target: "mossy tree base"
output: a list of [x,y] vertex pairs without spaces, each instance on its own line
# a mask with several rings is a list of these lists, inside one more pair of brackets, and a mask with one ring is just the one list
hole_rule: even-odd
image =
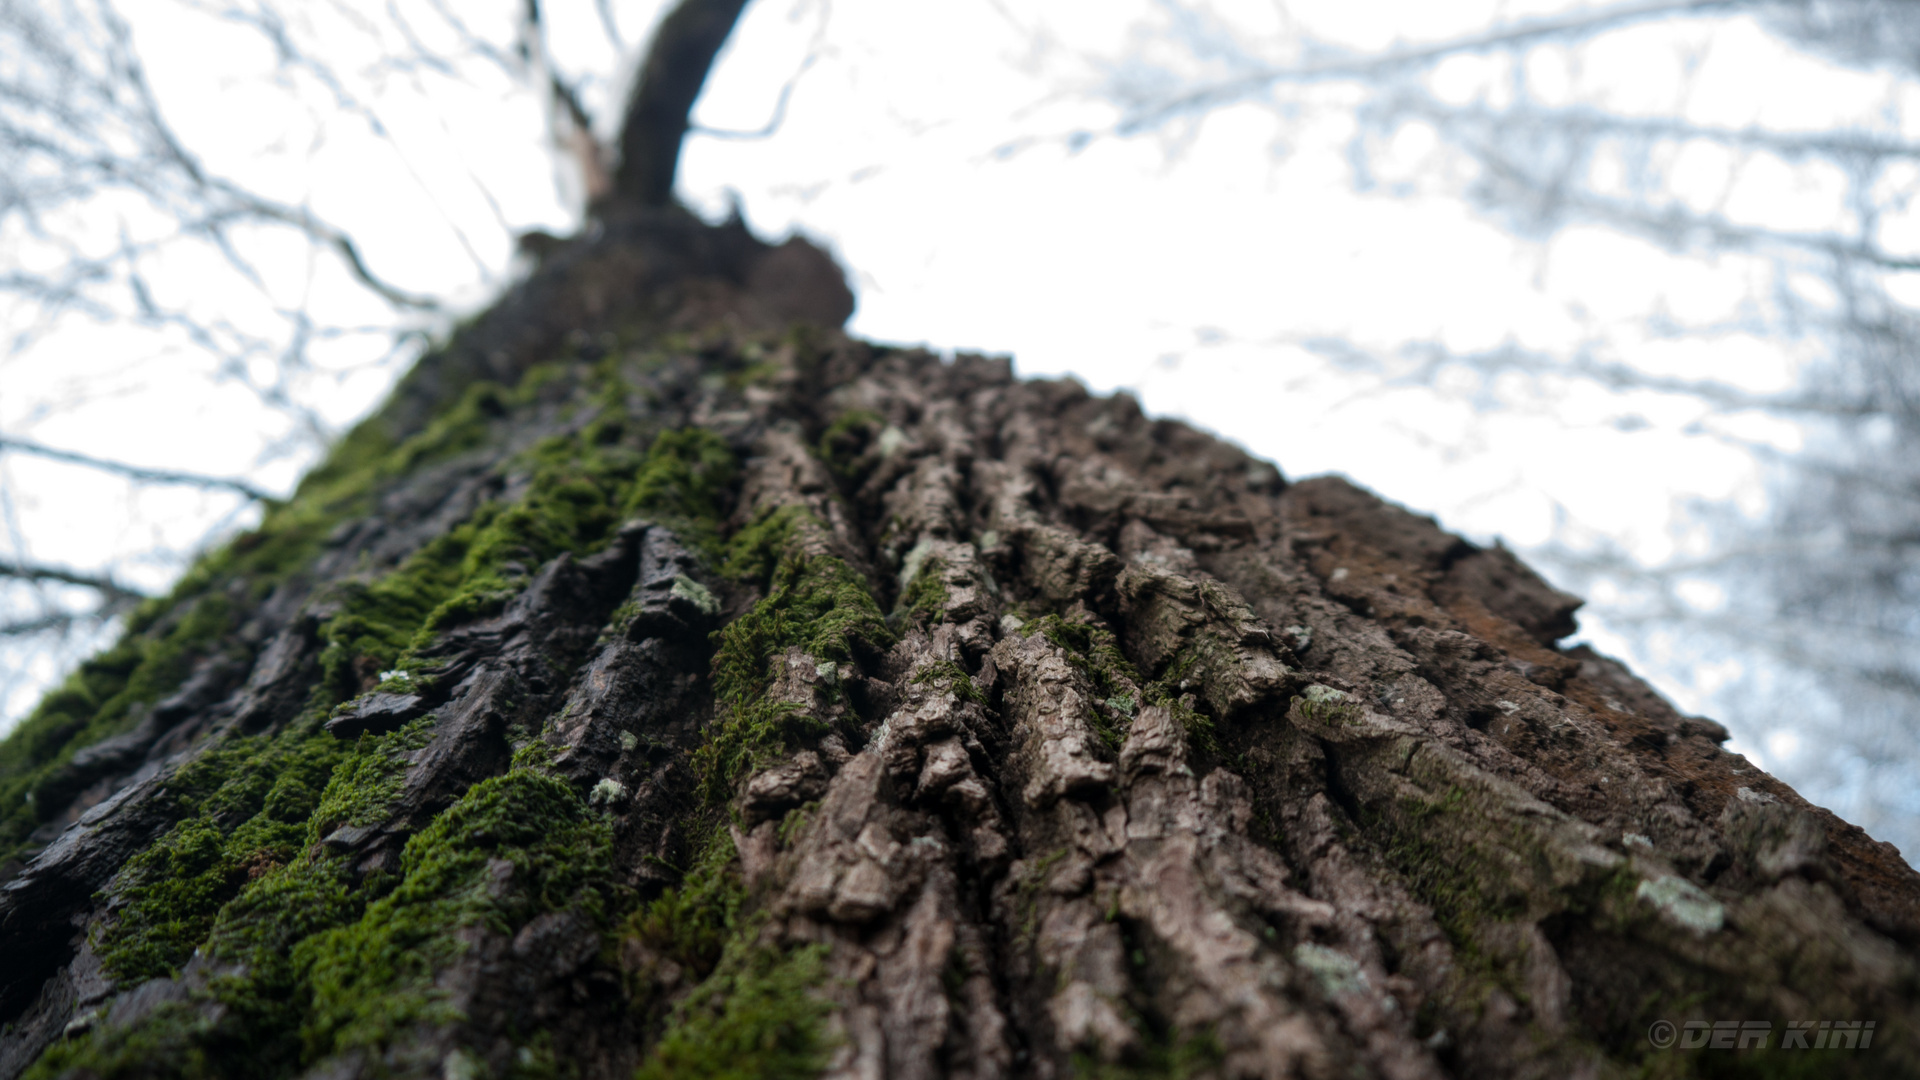
[[[637,215],[552,255],[538,276],[436,354],[259,529],[211,556],[1,746],[0,1077],[1389,1077],[1920,1075],[1920,879],[1892,852],[1721,749],[1718,724],[1680,716],[1615,662],[1558,645],[1575,607],[1502,550],[1481,550],[1336,479],[1293,484],[1228,445],[1066,382],[1016,382],[1006,362],[875,348],[829,331],[847,315],[845,288],[825,256],[662,213]],[[1656,1021],[1771,1021],[1768,1050],[1660,1049],[1647,1036]],[[1874,1020],[1869,1048],[1779,1050],[1788,1022]]]

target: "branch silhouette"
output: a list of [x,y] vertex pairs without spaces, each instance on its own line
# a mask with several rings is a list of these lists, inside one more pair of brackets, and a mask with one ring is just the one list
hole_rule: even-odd
[[143,483],[186,486],[234,492],[254,501],[275,502],[275,496],[243,479],[153,468],[104,459],[75,451],[65,450],[14,437],[0,436],[0,452],[11,451],[82,466],[124,477]]
[[81,586],[98,590],[111,601],[129,602],[147,599],[146,594],[116,581],[109,576],[45,564],[27,563],[0,559],[0,576],[32,582],[50,582]]

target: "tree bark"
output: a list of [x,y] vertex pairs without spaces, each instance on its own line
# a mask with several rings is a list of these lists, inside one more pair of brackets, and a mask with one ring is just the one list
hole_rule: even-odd
[[[826,256],[663,211],[632,213],[553,255],[530,281],[422,365],[260,528],[210,556],[0,746],[10,859],[0,893],[0,1075],[69,1076],[1506,1076],[1721,1075],[1805,1067],[1824,1075],[1913,1075],[1918,881],[1900,857],[1719,747],[1719,725],[1679,715],[1623,667],[1584,648],[1559,648],[1575,606],[1502,549],[1481,549],[1335,478],[1293,483],[1229,445],[1068,382],[1016,381],[1006,361],[877,347],[838,334],[851,298]],[[1657,1021],[1768,1021],[1768,1049],[1657,1049],[1648,1032]],[[1780,1049],[1791,1021],[1876,1022],[1865,1049]]]
[[1575,607],[1502,548],[1481,549],[1335,478],[1295,483],[1229,445],[1069,382],[1016,381],[1006,361],[871,346],[840,334],[853,300],[832,260],[800,239],[768,247],[735,222],[708,228],[670,202],[688,109],[741,3],[687,0],[665,24],[631,106],[617,194],[585,236],[550,246],[533,275],[431,356],[258,528],[208,556],[0,744],[0,1075],[37,1077],[1391,1077],[1920,1075],[1915,1002],[1920,880],[1899,856],[1719,747],[1721,726],[1679,714],[1619,664],[1564,639]]

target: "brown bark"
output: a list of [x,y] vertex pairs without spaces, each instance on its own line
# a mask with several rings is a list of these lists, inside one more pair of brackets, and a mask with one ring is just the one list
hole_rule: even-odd
[[[607,1078],[671,1058],[674,1032],[746,995],[711,949],[685,951],[645,919],[719,825],[717,877],[741,899],[726,925],[760,956],[812,958],[817,976],[784,992],[818,1004],[815,1070],[831,1076],[1049,1077],[1109,1071],[1243,1077],[1763,1074],[1814,1059],[1821,1075],[1913,1075],[1918,881],[1899,856],[1719,747],[1720,725],[1679,715],[1623,667],[1584,648],[1559,648],[1575,607],[1502,549],[1479,549],[1336,478],[1294,483],[1225,443],[1066,382],[1015,381],[1005,361],[878,348],[828,332],[780,335],[791,317],[836,324],[849,308],[832,265],[798,241],[778,249],[669,215],[632,218],[561,252],[518,294],[426,363],[373,424],[417,440],[478,377],[513,383],[534,361],[569,356],[534,392],[495,401],[483,443],[379,480],[314,561],[271,585],[218,565],[177,607],[223,589],[244,607],[179,688],[126,733],[71,758],[62,803],[0,889],[1,1076],[48,1054],[72,1075],[508,1075],[527,1064]],[[443,626],[415,649],[430,688],[380,691],[361,667],[343,708],[313,712],[327,637],[351,584],[384,580],[488,504],[530,505],[529,452],[574,437],[644,449],[661,431],[711,431],[741,463],[716,520],[735,545],[772,520],[789,526],[761,555],[801,568],[841,559],[891,628],[853,632],[841,661],[778,639],[748,658],[766,675],[753,701],[716,699],[714,630],[772,610],[786,594],[771,564],[725,567],[687,519],[632,520],[587,547],[515,569],[505,607]],[[465,813],[490,776],[558,778],[583,815],[607,827],[598,905],[534,899],[555,872],[495,856],[481,888],[502,914],[449,927],[449,947],[420,950],[435,1006],[367,1042],[312,1032],[327,987],[314,970],[272,983],[232,944],[281,875],[336,867],[347,895],[403,897],[425,877],[407,842]],[[315,810],[309,847],[230,881],[198,951],[150,982],[117,977],[101,945],[156,886],[127,860],[192,821],[191,769],[248,740],[372,738],[429,715],[377,817],[336,827]],[[1877,1021],[1866,1051],[1657,1051],[1646,1033],[1659,1020],[1768,1020],[1775,1049],[1789,1020]],[[704,757],[757,702],[788,732],[732,776]]]
[[[1899,856],[1721,748],[1723,727],[1678,713],[1619,664],[1562,640],[1577,607],[1501,548],[1481,549],[1336,478],[1295,483],[1229,445],[1069,382],[1018,382],[1006,361],[880,348],[838,335],[853,301],[832,261],[800,240],[768,248],[735,223],[711,229],[669,204],[685,116],[741,4],[687,0],[664,25],[628,116],[617,195],[585,237],[547,244],[534,275],[429,358],[262,527],[212,555],[0,748],[0,1078],[389,1076],[1288,1077],[1920,1076],[1915,1016],[1920,880]],[[1654,1024],[1770,1022],[1764,1049],[1659,1048]],[[1782,1048],[1789,1022],[1873,1022],[1866,1049]]]

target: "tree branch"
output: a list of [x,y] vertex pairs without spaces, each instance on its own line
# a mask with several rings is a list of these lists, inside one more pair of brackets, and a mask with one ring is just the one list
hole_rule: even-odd
[[[323,221],[306,207],[280,205],[206,173],[197,158],[186,149],[168,125],[133,48],[129,28],[115,16],[110,16],[105,23],[120,49],[112,58],[123,81],[135,93],[148,134],[156,141],[163,156],[175,163],[193,183],[208,191],[218,191],[239,206],[263,219],[280,222],[301,230],[316,241],[333,249],[356,279],[395,306],[428,311],[438,310],[438,304],[430,298],[411,294],[382,280],[366,265],[355,241],[343,231]],[[254,20],[255,27],[265,33],[284,59],[298,55],[268,21]]]
[[1584,36],[1647,20],[1741,6],[1752,0],[1655,0],[1569,14],[1521,20],[1505,28],[1425,45],[1395,48],[1374,55],[1342,56],[1328,60],[1283,66],[1266,66],[1238,76],[1213,82],[1149,105],[1120,122],[1115,131],[1124,137],[1148,130],[1178,114],[1207,109],[1241,99],[1276,83],[1305,83],[1339,79],[1376,78],[1395,70],[1429,64],[1452,55],[1499,49],[1555,37]]
[[148,599],[146,594],[120,584],[110,577],[42,564],[23,563],[0,559],[0,577],[29,581],[47,581],[80,586],[95,589],[113,601],[128,602]]
[[736,130],[689,126],[688,132],[707,137],[731,140],[756,140],[770,137],[775,134],[783,123],[792,94],[799,80],[818,59],[818,52],[810,52],[798,69],[783,85],[776,100],[770,119],[761,128],[750,130]]
[[642,206],[661,207],[670,205],[680,150],[689,125],[689,115],[717,55],[744,8],[746,0],[682,0],[659,26],[631,95],[620,135],[621,161],[614,181],[613,200]]
[[9,450],[72,464],[80,465],[147,483],[192,486],[210,489],[232,491],[252,500],[264,502],[276,502],[276,497],[242,479],[205,476],[198,474],[150,468],[111,461],[11,437],[0,436],[0,452]]
[[33,618],[0,623],[0,639],[12,637],[27,637],[53,631],[65,632],[82,620],[106,617],[107,611],[97,609],[91,612],[79,613],[63,612],[44,615]]

